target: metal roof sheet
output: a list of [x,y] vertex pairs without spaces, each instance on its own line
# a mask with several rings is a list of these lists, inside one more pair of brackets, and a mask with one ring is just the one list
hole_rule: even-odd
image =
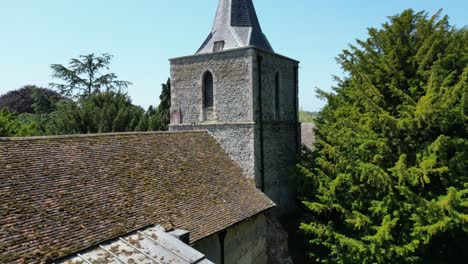
[[201,253],[169,234],[161,226],[156,226],[132,233],[114,240],[107,242],[81,253],[77,254],[56,262],[55,264],[99,263],[102,264],[151,264],[155,263],[160,264],[186,264],[201,263],[208,264],[212,263]]

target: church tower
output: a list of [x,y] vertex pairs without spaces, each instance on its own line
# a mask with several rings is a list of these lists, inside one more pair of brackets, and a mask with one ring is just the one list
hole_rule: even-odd
[[300,149],[300,132],[298,118],[298,61],[276,54],[261,29],[252,0],[220,0],[212,30],[195,55],[171,59],[172,102],[170,131],[199,130],[207,130],[216,138],[231,157],[240,164],[248,178],[255,182],[256,186],[270,197],[278,206],[279,215],[288,214],[294,208],[295,190],[292,178],[297,156]]

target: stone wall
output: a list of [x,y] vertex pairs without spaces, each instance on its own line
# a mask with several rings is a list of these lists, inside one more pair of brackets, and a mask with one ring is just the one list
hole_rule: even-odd
[[206,258],[216,264],[222,263],[221,262],[221,250],[220,239],[218,234],[215,234],[197,242],[193,245],[192,246],[194,249],[200,252],[206,256]]
[[[242,222],[227,229],[224,240],[225,264],[250,264],[254,263],[259,264],[267,264],[267,224],[265,214],[260,214],[250,219]],[[214,235],[197,242],[193,246],[194,248],[207,256],[207,258],[215,263],[221,263],[221,248],[219,234]]]
[[[292,210],[295,198],[294,186],[290,180],[293,171],[300,142],[300,131],[297,119],[298,115],[297,72],[298,62],[283,56],[254,48],[241,48],[223,52],[178,58],[171,60],[172,96],[171,119],[170,131],[191,130],[208,130],[219,142],[226,151],[243,169],[247,177],[254,179],[257,187],[261,189],[279,206],[281,214],[285,214]],[[203,105],[203,76],[208,70],[212,73],[214,81],[214,99],[213,118],[206,120]],[[279,73],[279,116],[275,112],[275,75]],[[258,63],[258,57],[262,57],[261,72]]]
[[[263,121],[295,121],[296,116],[295,102],[298,98],[295,90],[294,73],[294,69],[298,66],[298,62],[295,61],[288,58],[267,52],[257,51],[257,55],[262,56],[262,70],[261,74],[262,84],[262,103]],[[279,90],[280,116],[275,118],[275,77],[278,72],[280,81]],[[254,78],[258,79],[258,72],[254,70]]]
[[264,170],[265,176],[265,193],[278,205],[275,209],[280,215],[284,215],[293,211],[295,207],[296,194],[293,177],[295,173],[294,169],[298,159],[296,142],[295,136],[297,124],[285,122],[265,122],[263,127],[265,166]]
[[180,58],[171,60],[171,94],[172,100],[171,113],[177,112],[180,116],[179,124],[191,124],[204,122],[203,95],[203,76],[208,70],[212,73],[214,81],[214,118],[216,122],[224,123],[227,122],[251,122],[253,114],[252,105],[252,50],[248,49],[235,50],[235,51],[201,55]]
[[[255,148],[257,160],[257,174],[260,178],[262,173],[260,167],[262,154],[263,156],[263,183],[257,179],[257,186],[262,186],[265,193],[278,205],[276,212],[280,215],[284,215],[290,213],[294,210],[295,200],[295,189],[293,177],[300,143],[300,132],[298,120],[298,109],[297,105],[298,101],[296,71],[298,66],[298,62],[282,56],[262,51],[257,51],[257,55],[262,57],[261,72],[258,66],[258,57],[254,57],[254,75],[255,95],[261,98],[261,108],[258,104],[258,99],[254,102],[255,114],[254,118],[259,129],[256,134]],[[275,77],[278,72],[280,77],[279,93],[280,113],[279,118],[275,113]],[[261,95],[259,95],[257,89],[261,86]],[[257,82],[261,79],[261,85]]]
[[254,123],[243,123],[231,124],[225,123],[227,124],[209,124],[187,125],[170,125],[170,131],[197,130],[208,130],[218,141],[223,148],[231,157],[235,161],[241,166],[247,178],[254,179],[254,137]]

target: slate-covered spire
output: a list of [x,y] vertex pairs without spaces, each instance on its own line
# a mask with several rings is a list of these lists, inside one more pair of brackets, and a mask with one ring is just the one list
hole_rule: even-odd
[[197,54],[210,53],[242,47],[252,46],[266,50],[273,51],[272,47],[261,29],[252,0],[219,0],[219,3],[213,27],[211,32],[208,37],[197,52]]

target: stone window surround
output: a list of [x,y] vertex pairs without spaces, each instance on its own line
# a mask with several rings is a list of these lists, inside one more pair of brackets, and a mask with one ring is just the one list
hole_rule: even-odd
[[210,71],[206,71],[203,76],[203,82],[202,86],[203,94],[203,107],[206,108],[212,108],[214,105],[214,99],[213,94],[214,96],[214,89],[213,91],[214,86],[214,82],[212,73]]
[[[217,120],[217,99],[216,101],[217,95],[217,77],[214,70],[210,68],[208,68],[203,70],[198,83],[199,105],[199,109],[200,113],[199,117],[199,121],[202,122],[208,123],[213,122]],[[204,84],[205,76],[208,73],[212,74],[213,81],[213,105],[212,109],[213,113],[213,120],[206,120],[205,115],[207,110],[204,106]]]

